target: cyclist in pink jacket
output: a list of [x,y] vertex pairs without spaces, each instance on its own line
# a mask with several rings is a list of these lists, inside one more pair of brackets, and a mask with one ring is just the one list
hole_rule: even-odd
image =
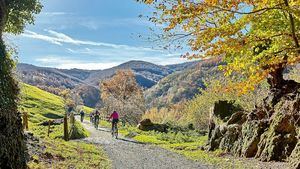
[[111,115],[109,119],[112,119],[112,125],[117,124],[119,121],[119,115],[117,111],[113,111],[113,113]]
[[112,119],[112,134],[113,136],[115,131],[116,132],[115,135],[116,133],[116,137],[117,139],[118,131],[117,124],[119,121],[119,116],[118,112],[114,111],[113,112],[110,117],[109,119]]

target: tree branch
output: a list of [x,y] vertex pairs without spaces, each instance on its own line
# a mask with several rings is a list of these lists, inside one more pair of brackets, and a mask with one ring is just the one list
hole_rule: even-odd
[[[295,45],[296,48],[300,48],[299,42],[295,32],[296,32],[295,28],[295,24],[293,15],[290,13],[288,13],[289,17],[290,24],[292,37],[294,41]],[[288,8],[288,5],[289,7],[288,0],[284,0],[285,4]],[[297,52],[300,53],[300,51]]]
[[254,11],[248,12],[235,11],[230,9],[223,8],[219,6],[215,6],[207,5],[209,7],[215,8],[220,10],[216,12],[225,11],[233,13],[245,15],[246,14],[253,14],[269,10],[279,9],[283,9],[278,6],[283,5],[281,4],[277,4],[279,5],[275,5],[274,7],[268,7],[260,9]]

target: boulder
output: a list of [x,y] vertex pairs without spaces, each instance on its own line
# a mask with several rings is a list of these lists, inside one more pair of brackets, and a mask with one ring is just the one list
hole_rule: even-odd
[[228,121],[228,120],[232,115],[233,114],[238,111],[242,110],[240,106],[238,105],[234,105],[235,101],[220,100],[214,104],[214,106],[212,110],[214,112],[212,112],[213,117],[215,117],[219,119],[224,122]]
[[34,136],[33,133],[27,131],[25,132],[24,133],[24,141],[26,144],[26,160],[27,162],[35,160],[34,158],[35,156],[39,156],[41,155],[43,150],[46,148],[37,137]]
[[220,130],[220,126],[217,126],[212,132],[211,137],[208,142],[207,150],[208,149],[210,151],[212,151],[218,149],[222,138],[222,135]]
[[167,132],[168,126],[169,125],[163,124],[157,124],[151,123],[153,122],[149,119],[145,119],[141,121],[140,121],[137,127],[139,129],[143,131],[153,131],[151,130],[162,132]]
[[244,124],[242,128],[242,137],[243,141],[241,145],[242,145],[241,150],[241,155],[244,157],[253,157],[256,155],[258,148],[258,143],[259,145],[261,135],[263,134],[265,130],[268,126],[268,122],[264,120],[254,120],[252,121],[248,121],[245,123]]
[[150,119],[145,119],[139,122],[139,124],[143,126],[150,126],[154,125]]
[[238,141],[238,140],[241,135],[241,125],[236,124],[232,124],[232,125],[227,126],[227,130],[226,131],[222,136],[222,138],[220,142],[219,148],[226,151],[227,152],[231,152],[234,146],[236,141]]
[[[215,105],[211,108],[210,113],[208,135],[208,147],[207,145],[208,150],[214,150],[218,148],[222,139],[223,138],[219,138],[226,133],[228,128],[227,125],[237,123],[242,123],[243,119],[243,118],[247,117],[241,112],[241,109],[239,105],[235,105],[233,101],[219,101],[214,104]],[[232,133],[228,134],[227,136],[232,137]],[[228,124],[228,120],[229,118],[230,122]],[[231,138],[227,138],[230,140],[231,140]],[[227,139],[224,140],[226,142]]]
[[295,122],[291,116],[290,114],[278,112],[279,113],[274,114],[274,118],[267,131],[261,136],[261,140],[259,144],[259,150],[256,156],[258,158],[262,161],[283,161],[287,159],[291,154],[297,143]]

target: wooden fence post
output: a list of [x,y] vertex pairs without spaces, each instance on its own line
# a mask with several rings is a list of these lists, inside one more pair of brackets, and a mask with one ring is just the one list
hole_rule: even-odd
[[69,139],[68,126],[68,122],[67,115],[65,115],[64,120],[64,137],[65,141],[68,141]]
[[28,126],[28,113],[27,112],[23,112],[23,128],[24,130],[28,130],[29,129]]

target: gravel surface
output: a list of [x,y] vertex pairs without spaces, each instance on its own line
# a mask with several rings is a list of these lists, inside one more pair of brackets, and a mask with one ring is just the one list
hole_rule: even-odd
[[213,167],[195,162],[187,159],[185,157],[153,145],[147,144],[143,144],[127,138],[121,137],[117,139],[112,138],[110,130],[104,128],[100,128],[97,130],[93,127],[89,121],[85,121],[81,124],[91,133],[90,137],[84,139],[83,141],[95,144],[101,144],[104,149],[108,155],[112,162],[112,167],[115,169],[202,169],[213,168]]

